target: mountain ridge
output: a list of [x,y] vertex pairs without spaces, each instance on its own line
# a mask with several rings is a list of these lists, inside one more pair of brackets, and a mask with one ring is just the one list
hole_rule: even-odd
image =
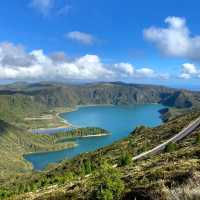
[[[29,101],[33,112],[36,111],[36,114],[41,110],[45,111],[54,107],[74,107],[77,105],[100,104],[128,105],[133,104],[156,103],[160,103],[166,106],[173,107],[166,110],[166,113],[162,113],[165,119],[172,117],[175,112],[175,117],[182,110],[200,109],[200,92],[178,89],[170,88],[163,86],[152,85],[138,84],[130,84],[118,82],[91,83],[75,85],[73,84],[56,83],[46,82],[42,82],[40,83],[21,83],[16,85],[14,84],[0,86],[0,105],[5,105],[5,102],[1,102],[3,98],[8,102],[12,101],[14,106],[18,100],[17,107],[20,103],[25,104]],[[10,112],[10,107],[13,105],[9,105],[4,107],[4,111],[7,106],[7,112]],[[27,109],[24,105],[24,112],[27,112]],[[40,108],[38,111],[32,107]],[[175,109],[179,109],[178,113]],[[0,109],[0,115],[1,113],[1,107]]]

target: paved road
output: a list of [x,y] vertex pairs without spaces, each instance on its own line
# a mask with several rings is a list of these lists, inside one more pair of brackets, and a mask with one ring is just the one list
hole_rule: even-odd
[[197,119],[192,122],[186,127],[176,135],[165,142],[161,144],[150,150],[140,154],[132,158],[133,161],[145,158],[149,156],[150,156],[154,155],[163,150],[164,150],[167,145],[168,144],[172,142],[174,143],[180,140],[193,132],[200,124],[200,117],[197,118]]

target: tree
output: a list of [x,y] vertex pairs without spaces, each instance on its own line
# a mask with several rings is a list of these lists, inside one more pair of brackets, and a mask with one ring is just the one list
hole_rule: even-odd
[[96,173],[94,180],[94,187],[96,188],[94,192],[94,198],[98,199],[99,200],[115,200],[120,199],[122,193],[124,189],[124,184],[122,180],[121,179],[121,175],[118,169],[114,168],[111,166],[107,164],[103,164],[101,167],[101,169],[97,172]]
[[177,145],[174,143],[170,142],[170,143],[166,145],[165,149],[166,150],[164,151],[169,153],[175,151],[177,149]]

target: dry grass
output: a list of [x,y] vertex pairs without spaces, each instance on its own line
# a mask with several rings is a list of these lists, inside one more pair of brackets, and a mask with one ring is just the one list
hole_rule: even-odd
[[171,189],[166,187],[165,186],[163,191],[166,196],[166,199],[169,200],[200,200],[200,182],[199,178],[200,178],[199,174],[195,174],[194,176],[183,185],[178,187],[172,188]]

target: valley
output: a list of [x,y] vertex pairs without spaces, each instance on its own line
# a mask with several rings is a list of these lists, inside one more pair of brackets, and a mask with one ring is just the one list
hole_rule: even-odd
[[[73,125],[80,127],[100,127],[106,130],[111,134],[103,135],[98,134],[97,136],[102,136],[100,137],[85,137],[71,138],[79,145],[75,148],[71,149],[67,149],[60,151],[54,152],[29,155],[26,156],[26,159],[32,162],[35,169],[40,170],[49,164],[57,162],[63,159],[67,159],[75,157],[81,153],[93,151],[97,149],[108,145],[127,136],[134,128],[143,124],[150,127],[153,127],[161,124],[163,122],[160,118],[159,110],[163,108],[163,106],[159,104],[145,104],[141,105],[128,106],[126,105],[120,106],[102,106],[88,106],[80,107],[75,111],[61,114],[62,117],[68,121]],[[147,113],[152,113],[149,115],[145,114]],[[74,132],[77,130],[75,128]]]
[[[103,83],[76,85],[57,83],[43,82],[31,84],[13,84],[0,86],[0,120],[1,118],[0,131],[1,157],[0,166],[1,171],[0,180],[2,186],[0,192],[2,197],[7,197],[22,193],[33,192],[33,196],[36,197],[33,191],[40,190],[42,192],[37,192],[38,198],[49,199],[48,195],[43,196],[44,193],[50,194],[56,197],[58,190],[60,195],[66,196],[74,194],[73,192],[68,193],[68,186],[67,182],[72,180],[73,184],[87,184],[82,187],[90,197],[92,191],[88,190],[88,188],[93,176],[86,178],[82,165],[90,165],[90,171],[95,172],[94,177],[104,163],[105,162],[113,165],[120,162],[124,159],[129,161],[129,156],[135,156],[165,141],[174,135],[199,115],[200,103],[200,93],[191,91],[174,89],[161,86],[114,83]],[[65,132],[60,132],[52,135],[44,134],[33,134],[32,130],[37,130],[56,128],[69,128],[71,124],[76,125],[80,128]],[[123,181],[128,172],[137,171],[134,161],[130,166],[119,168],[121,178]],[[104,115],[98,117],[98,107],[100,114],[102,109],[106,109]],[[59,188],[55,185],[53,191],[47,188],[54,184],[60,184]],[[45,171],[39,172],[33,170],[33,166],[40,170],[46,167]],[[137,167],[143,167],[143,161],[137,161]],[[146,121],[137,121],[142,114],[141,119],[146,119]],[[77,110],[76,105],[85,105]],[[13,186],[14,183],[20,185],[20,188]],[[162,158],[162,153],[161,156],[156,156],[156,160]],[[24,195],[19,195],[19,198],[25,199]],[[120,109],[118,113],[112,108]],[[106,114],[114,112],[110,117]],[[24,159],[24,155],[32,164]],[[114,120],[116,116],[119,117],[118,121]],[[134,129],[134,134],[128,135]],[[98,134],[100,137],[90,137]],[[160,118],[160,114],[164,123],[163,125]],[[101,119],[106,119],[102,124]],[[51,164],[49,163],[60,162],[57,164]],[[62,160],[68,156],[68,160]],[[188,170],[188,164],[184,165]],[[61,188],[65,193],[60,192]],[[37,168],[35,163],[39,163]],[[81,189],[77,194],[81,194]],[[126,196],[128,191],[124,191]],[[38,184],[33,183],[37,180]],[[126,111],[123,117],[123,111]],[[164,157],[169,154],[163,154]],[[89,115],[84,115],[84,112]],[[87,107],[89,105],[96,105]]]
[[[149,150],[174,136],[192,121],[199,117],[200,112],[194,112],[183,115],[160,126],[154,128],[150,128],[142,126],[137,128],[127,137],[113,144],[90,153],[83,154],[69,161],[64,161],[58,165],[51,168],[47,171],[42,173],[33,173],[30,175],[19,177],[4,185],[4,189],[0,192],[8,195],[12,195],[12,199],[88,199],[96,199],[102,193],[97,193],[99,185],[106,184],[105,188],[112,192],[113,197],[120,194],[120,199],[130,199],[134,198],[148,200],[159,199],[168,200],[174,193],[181,198],[186,195],[195,195],[195,188],[198,189],[199,173],[199,128],[195,129],[191,135],[178,142],[174,147],[169,147],[165,149],[158,154],[148,158],[136,161],[131,161],[130,158],[143,152]],[[112,190],[110,184],[121,184],[120,190]],[[194,187],[187,194],[183,192],[185,187]],[[111,167],[117,163],[117,168]],[[181,186],[182,190],[177,190]]]
[[127,0],[123,1],[107,0],[94,1],[88,0],[8,0],[1,1],[0,12],[0,139],[0,200],[200,200],[200,28],[199,24],[200,12],[200,1],[169,0],[165,1]]

